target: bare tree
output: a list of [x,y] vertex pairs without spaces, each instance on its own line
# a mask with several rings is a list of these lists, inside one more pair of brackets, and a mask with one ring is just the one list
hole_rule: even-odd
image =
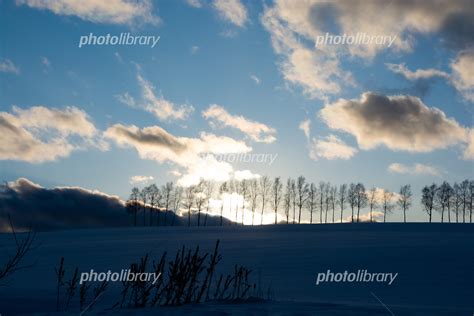
[[368,202],[367,196],[364,185],[362,183],[358,183],[356,186],[356,195],[357,215],[357,222],[361,221],[360,220],[360,210],[365,207],[367,206],[367,200]]
[[241,215],[242,225],[244,225],[245,207],[245,203],[247,196],[248,198],[249,190],[249,181],[245,179],[243,179],[240,183],[240,189],[242,197],[242,202]]
[[225,198],[225,195],[228,191],[228,186],[227,182],[223,182],[220,186],[219,189],[219,193],[221,200],[220,219],[220,226],[224,225],[223,224],[223,214]]
[[146,214],[147,204],[148,200],[149,192],[147,188],[143,188],[140,192],[140,197],[142,202],[143,216],[143,225],[146,226]]
[[425,212],[428,214],[430,224],[432,221],[432,217],[433,211],[435,207],[435,200],[437,192],[438,189],[436,184],[433,183],[432,185],[428,186],[424,186],[422,190],[422,196],[421,203],[424,208]]
[[198,226],[200,226],[200,222],[201,212],[203,208],[204,204],[206,200],[206,196],[204,191],[205,189],[205,182],[202,178],[197,185],[195,193],[196,197],[195,199],[196,203],[196,207],[198,212],[198,217],[197,222]]
[[287,179],[286,190],[284,196],[284,206],[286,219],[287,224],[289,224],[289,220],[291,205],[291,195],[292,197],[291,190],[291,186],[292,182],[291,178],[289,178]]
[[471,180],[469,183],[469,204],[468,202],[469,207],[469,211],[470,223],[472,223],[473,204],[474,200],[474,180]]
[[126,206],[128,212],[133,214],[134,218],[134,226],[138,225],[137,224],[137,215],[140,208],[139,197],[140,199],[140,190],[136,187],[134,187],[128,200]]
[[147,192],[149,203],[149,225],[152,226],[153,224],[153,213],[157,211],[158,217],[157,223],[159,227],[160,211],[159,206],[161,198],[161,196],[160,192],[158,188],[155,184],[152,184],[143,189]]
[[302,209],[305,204],[308,197],[308,185],[305,181],[305,177],[301,176],[300,175],[297,179],[297,203],[299,215],[298,216],[298,224],[302,223],[301,222],[301,215]]
[[452,189],[449,183],[445,181],[440,185],[440,186],[437,191],[435,202],[436,209],[441,212],[441,221],[443,224],[444,220],[444,214],[447,209],[449,214],[450,205],[450,201],[452,193]]
[[275,177],[272,187],[272,206],[274,210],[275,214],[275,224],[277,224],[277,221],[278,207],[281,201],[282,195],[283,185],[280,177]]
[[296,184],[295,180],[291,180],[291,198],[292,202],[293,218],[292,224],[296,224],[296,213],[297,195],[297,191]]
[[254,179],[250,180],[249,190],[250,204],[252,215],[252,225],[254,225],[254,219],[255,211],[257,207],[259,192],[259,186],[258,181],[257,179]]
[[347,202],[347,184],[343,184],[339,187],[338,198],[338,204],[340,208],[340,221],[342,224],[343,220],[343,213],[345,206],[345,205]]
[[461,189],[462,201],[463,199],[462,208],[462,222],[465,223],[466,219],[466,210],[468,209],[469,205],[469,182],[468,180],[464,180],[460,185]]
[[374,221],[373,220],[373,210],[378,207],[378,200],[377,191],[375,187],[374,187],[370,189],[368,196],[368,201],[370,213],[370,222]]
[[457,224],[459,221],[459,214],[462,208],[463,204],[463,199],[462,190],[461,186],[457,183],[454,183],[453,188],[453,203],[456,222]]
[[388,214],[392,213],[393,210],[395,206],[394,207],[393,201],[394,197],[394,193],[388,190],[384,189],[383,191],[382,198],[382,207],[384,215],[384,223],[386,222],[386,218]]
[[354,222],[354,210],[357,205],[357,195],[356,184],[352,183],[349,186],[347,198],[348,200],[348,202],[351,208],[351,214],[352,212],[351,218],[351,222]]
[[307,202],[307,207],[309,211],[310,215],[310,224],[314,223],[313,222],[313,213],[315,209],[317,206],[317,188],[315,184],[313,183],[312,183],[309,185]]
[[161,191],[163,200],[163,205],[165,209],[164,212],[165,212],[164,221],[164,226],[167,226],[167,215],[170,208],[170,206],[172,202],[174,185],[173,182],[168,182],[162,187]]
[[174,187],[173,196],[173,201],[172,199],[173,205],[173,214],[174,214],[172,222],[172,226],[174,226],[176,217],[178,212],[180,208],[183,192],[183,188],[180,186],[176,186]]
[[412,198],[411,185],[407,184],[408,185],[404,185],[400,188],[398,201],[397,202],[399,206],[403,211],[404,221],[406,224],[406,211],[408,210],[412,203]]
[[17,235],[13,224],[9,215],[8,216],[9,224],[11,233],[15,243],[15,249],[13,254],[8,254],[6,250],[2,250],[2,257],[6,259],[0,267],[0,286],[5,285],[5,281],[15,272],[29,268],[33,266],[32,264],[28,265],[24,265],[22,264],[25,258],[30,251],[36,248],[33,244],[35,239],[35,234],[30,228],[24,236],[24,238],[20,240]]
[[195,194],[196,190],[194,185],[193,187],[192,185],[185,188],[184,192],[183,207],[187,210],[188,214],[188,227],[191,226],[191,211],[195,203]]
[[337,201],[337,186],[333,186],[330,191],[330,198],[332,213],[332,223],[336,222],[335,221],[335,212]]
[[324,192],[325,196],[325,223],[327,223],[328,211],[329,211],[331,195],[330,194],[330,189],[331,187],[329,182],[325,184],[325,188]]
[[210,200],[212,197],[215,189],[214,184],[212,181],[205,181],[204,186],[204,191],[206,196],[207,204],[205,217],[204,222],[204,226],[208,225],[207,224],[207,220],[210,209]]
[[[235,205],[235,224],[239,223],[238,222],[238,214],[239,202],[240,190],[240,186],[238,181],[235,180],[231,182],[232,186],[232,193],[236,193],[235,195],[237,199]],[[231,195],[234,196],[234,194]],[[232,199],[233,201],[233,198]],[[231,205],[232,207],[232,204]]]
[[320,219],[320,223],[323,223],[324,203],[325,201],[324,191],[325,193],[325,184],[324,182],[320,182],[319,185],[319,203]]
[[271,185],[271,183],[270,179],[266,176],[262,176],[260,179],[260,186],[259,184],[260,190],[260,194],[262,202],[261,215],[261,226],[263,223],[263,216],[267,198],[268,196]]

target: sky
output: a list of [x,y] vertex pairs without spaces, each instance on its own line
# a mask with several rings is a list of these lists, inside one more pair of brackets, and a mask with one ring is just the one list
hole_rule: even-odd
[[[452,182],[474,177],[474,143],[473,120],[474,82],[474,7],[471,1],[335,1],[264,1],[218,0],[136,1],[4,0],[0,2],[0,180],[12,182],[21,176],[46,187],[78,186],[127,198],[132,186],[173,181],[185,186],[195,183],[201,178],[219,181],[255,178],[264,175],[286,178],[304,175],[309,182],[329,181],[333,184],[363,182],[367,188],[376,187],[397,192],[402,184],[411,183],[415,196],[411,220],[426,220],[418,199],[423,185],[446,180]],[[80,45],[81,39],[108,34],[159,38],[156,45]],[[358,44],[322,42],[329,37],[372,37],[371,42]],[[397,211],[390,219],[400,220],[402,215]]]

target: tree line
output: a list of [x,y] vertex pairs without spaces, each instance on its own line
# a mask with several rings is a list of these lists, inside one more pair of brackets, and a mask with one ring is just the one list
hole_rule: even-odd
[[[284,183],[280,177],[270,179],[267,175],[257,179],[237,180],[218,182],[201,180],[198,184],[186,187],[179,186],[169,182],[159,187],[154,183],[141,189],[134,187],[126,204],[127,211],[133,215],[133,222],[136,227],[142,222],[143,226],[175,226],[178,211],[187,214],[187,225],[191,227],[191,216],[197,216],[197,226],[207,226],[211,207],[211,198],[220,201],[220,226],[224,221],[224,196],[228,193],[228,224],[244,224],[246,211],[250,211],[252,225],[258,224],[262,225],[265,211],[271,210],[274,214],[274,223],[283,222],[287,224],[301,224],[302,214],[309,214],[309,224],[343,222],[347,217],[349,222],[374,221],[377,214],[383,216],[383,222],[395,211],[401,211],[405,223],[413,203],[411,184],[402,185],[397,193],[373,187],[367,190],[363,183],[356,183],[333,185],[329,182],[308,183],[303,175],[296,179],[288,178]],[[428,216],[428,221],[432,223],[434,211],[439,213],[441,222],[472,222],[474,191],[474,181],[465,180],[452,185],[445,181],[439,185],[434,183],[423,187],[421,193],[421,206]],[[360,212],[368,209],[368,218],[364,219]],[[255,213],[260,214],[260,222],[255,221]],[[284,214],[283,221],[278,219],[278,214]]]

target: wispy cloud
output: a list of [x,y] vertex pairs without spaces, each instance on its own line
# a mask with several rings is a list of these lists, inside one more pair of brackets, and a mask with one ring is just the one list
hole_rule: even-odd
[[206,110],[202,112],[203,117],[211,121],[211,124],[215,127],[223,126],[224,127],[231,127],[239,130],[245,134],[251,139],[256,142],[271,143],[276,140],[275,133],[276,135],[276,130],[269,126],[259,122],[251,120],[240,115],[233,115],[228,112],[221,106],[213,104]]
[[259,85],[261,83],[261,79],[256,76],[257,75],[251,74],[250,77],[255,83],[257,85]]
[[190,50],[191,54],[193,54],[193,55],[199,52],[200,48],[199,46],[195,45],[193,45]]
[[389,165],[388,170],[392,173],[406,174],[421,175],[425,175],[440,176],[441,172],[436,168],[435,167],[419,163],[416,163],[412,165],[408,165],[400,163],[393,163]]
[[311,120],[307,119],[303,121],[299,124],[299,129],[301,129],[304,133],[306,138],[308,139],[310,138],[310,134]]
[[121,24],[134,24],[147,23],[157,25],[161,19],[153,14],[153,6],[151,0],[138,1],[116,0],[107,1],[95,0],[72,1],[68,0],[57,0],[53,1],[35,0],[16,0],[17,5],[26,5],[33,8],[51,11],[58,15],[75,16],[84,20],[96,23]]
[[0,61],[0,72],[8,73],[19,74],[20,72],[20,68],[15,65],[14,64],[11,60],[7,59],[4,59]]
[[203,2],[202,4],[201,0],[186,0],[187,3],[191,6],[197,8],[201,8],[203,6]]
[[220,17],[225,20],[239,27],[243,27],[247,21],[248,17],[247,9],[240,0],[214,0],[213,5],[214,9],[218,12]]
[[310,158],[317,161],[320,157],[328,160],[333,160],[338,159],[347,160],[353,157],[357,153],[357,149],[350,146],[345,143],[335,135],[331,135],[321,138],[313,138],[310,144]]
[[387,68],[393,72],[399,74],[403,76],[409,80],[413,80],[428,79],[436,77],[444,78],[446,79],[451,76],[446,72],[431,68],[427,69],[419,69],[412,71],[407,68],[405,64],[398,64],[386,63]]
[[154,180],[154,178],[155,177],[151,176],[135,175],[137,176],[132,176],[130,179],[130,184],[134,184],[147,183]]
[[140,108],[151,113],[160,120],[185,120],[195,109],[190,105],[185,104],[181,105],[177,105],[166,99],[161,95],[156,95],[155,91],[155,87],[138,73],[137,78],[138,83],[141,88],[142,92],[140,101],[136,101],[134,97],[130,93],[126,92],[116,96],[119,101],[131,107]]

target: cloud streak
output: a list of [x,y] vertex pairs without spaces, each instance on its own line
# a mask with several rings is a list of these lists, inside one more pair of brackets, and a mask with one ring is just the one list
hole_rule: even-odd
[[161,95],[156,95],[154,86],[141,75],[137,74],[137,80],[142,92],[141,97],[141,101],[137,102],[134,97],[127,92],[123,94],[117,95],[118,101],[131,107],[142,109],[152,114],[159,119],[164,121],[179,120],[184,120],[195,110],[192,106],[184,104],[179,106],[166,99]]
[[419,163],[416,163],[410,166],[405,164],[399,163],[393,163],[388,166],[388,171],[392,173],[404,174],[419,175],[423,175],[440,176],[440,171],[436,168],[435,167]]
[[229,127],[237,129],[242,132],[255,142],[272,143],[276,140],[275,133],[276,135],[276,130],[269,126],[259,122],[248,119],[243,116],[233,115],[226,111],[223,107],[216,104],[211,104],[208,109],[202,112],[203,117],[211,122],[214,127]]
[[58,15],[71,16],[75,16],[83,20],[96,23],[119,24],[128,24],[145,23],[155,25],[160,22],[160,18],[152,14],[153,8],[152,2],[149,0],[140,1],[120,0],[100,1],[102,0],[85,0],[81,1],[61,0],[50,1],[46,0],[16,0],[17,5],[25,5],[29,7],[44,10],[48,10]]

